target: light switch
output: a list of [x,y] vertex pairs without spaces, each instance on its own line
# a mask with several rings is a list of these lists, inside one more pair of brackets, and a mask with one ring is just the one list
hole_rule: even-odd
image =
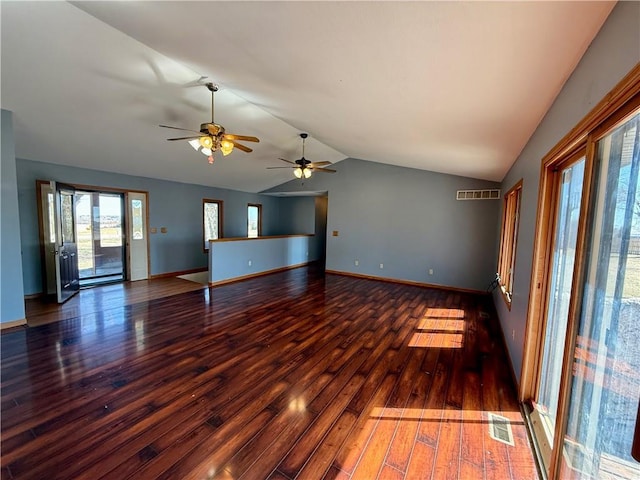
[[152,227],[150,230],[151,235],[152,234],[156,234],[157,233],[157,229],[156,227]]
[[160,231],[164,234],[167,233],[167,228],[165,227],[161,227]]
[[332,232],[332,236],[336,237],[339,236],[339,231],[335,230]]

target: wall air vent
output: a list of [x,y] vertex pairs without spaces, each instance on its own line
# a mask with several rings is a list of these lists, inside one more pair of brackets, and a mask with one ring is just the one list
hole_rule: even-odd
[[500,189],[486,189],[484,190],[458,190],[456,196],[456,200],[497,200],[501,198]]

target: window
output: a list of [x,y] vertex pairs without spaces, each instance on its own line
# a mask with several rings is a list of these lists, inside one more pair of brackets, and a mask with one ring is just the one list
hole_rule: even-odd
[[513,271],[515,263],[516,246],[518,234],[520,203],[521,203],[522,179],[510,190],[504,195],[504,204],[502,224],[500,250],[498,264],[498,272],[500,286],[508,306],[511,306],[513,283]]
[[142,201],[139,199],[131,199],[132,223],[132,238],[135,240],[140,240],[144,239],[143,220],[143,216]]
[[53,193],[47,193],[47,197],[48,201],[47,203],[48,207],[49,229],[49,239],[50,243],[55,244],[56,242],[56,231],[55,224],[56,226],[55,215],[55,202]]
[[203,245],[204,251],[208,251],[209,247],[209,240],[217,239],[222,237],[222,212],[223,202],[219,200],[203,199]]
[[248,204],[248,232],[247,236],[250,238],[254,238],[262,235],[262,204]]

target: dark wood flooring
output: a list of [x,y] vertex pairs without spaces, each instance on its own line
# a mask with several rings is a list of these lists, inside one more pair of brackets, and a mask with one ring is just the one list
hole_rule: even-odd
[[[519,411],[490,297],[324,274],[311,268],[301,268],[211,289],[178,279],[106,286],[83,291],[65,307],[32,306],[29,310],[41,325],[1,335],[1,479],[13,479],[392,479],[536,479],[537,475],[523,420]],[[489,412],[510,418],[514,439],[513,447],[489,436]]]

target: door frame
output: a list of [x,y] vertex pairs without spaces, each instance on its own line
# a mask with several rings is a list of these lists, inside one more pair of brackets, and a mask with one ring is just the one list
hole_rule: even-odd
[[49,212],[45,212],[43,208],[43,186],[46,186],[48,191],[51,187],[50,181],[40,180],[36,180],[37,212],[38,216],[39,240],[41,263],[41,271],[44,296],[56,295],[56,286],[55,269],[53,253],[47,250],[53,248],[55,251],[55,245],[51,246],[51,243],[47,237],[50,232],[45,230],[45,215],[49,216]]
[[[108,193],[110,192],[123,194],[126,202],[129,193],[136,193],[144,195],[145,199],[145,224],[144,226],[146,242],[147,266],[147,273],[149,278],[151,269],[150,260],[149,227],[149,191],[100,186],[63,182],[79,191],[95,191]],[[49,185],[50,180],[36,180],[37,210],[38,210],[39,232],[43,290],[45,295],[50,294],[47,281],[46,258],[46,253],[47,243],[43,229],[44,215],[47,213],[43,211],[41,196],[42,185]],[[128,226],[131,221],[127,206],[125,205],[124,219],[125,239],[125,257],[128,265],[130,262],[130,249],[129,245],[130,237]],[[126,268],[124,274],[125,280],[129,282],[130,276],[130,269]]]

